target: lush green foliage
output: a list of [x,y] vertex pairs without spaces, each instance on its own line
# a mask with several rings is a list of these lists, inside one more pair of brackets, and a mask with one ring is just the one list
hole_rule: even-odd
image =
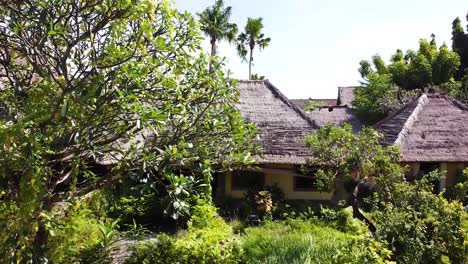
[[123,224],[129,224],[136,220],[140,223],[148,224],[152,217],[156,216],[158,213],[162,214],[161,206],[157,206],[160,202],[156,196],[154,192],[149,194],[142,194],[139,196],[125,196],[117,197],[115,201],[111,202],[109,206],[109,211],[108,213],[111,217],[120,219]]
[[188,225],[188,230],[182,231],[175,237],[170,236],[163,234],[158,236],[158,243],[147,243],[138,247],[130,258],[126,263],[162,263],[237,263],[241,255],[241,249],[230,226],[221,218],[217,215],[215,207],[202,203],[194,207],[194,211]]
[[257,46],[260,50],[266,48],[269,44],[271,40],[269,37],[265,37],[264,33],[262,32],[263,28],[263,18],[248,18],[247,23],[245,27],[243,32],[239,34],[238,39],[238,43],[237,48],[238,54],[244,61],[249,50],[249,79],[252,79],[252,73],[251,69],[253,61],[253,51]]
[[335,190],[335,195],[337,199],[344,199],[344,183],[352,179],[371,181],[374,176],[385,176],[388,174],[401,175],[402,171],[397,163],[399,157],[399,152],[397,147],[382,147],[378,142],[380,135],[370,128],[365,128],[357,134],[353,133],[350,125],[346,124],[342,128],[334,126],[325,126],[307,136],[306,142],[311,152],[311,156],[307,161],[307,167],[303,168],[306,172],[310,168],[320,168],[316,174],[319,190],[326,191]]
[[381,75],[373,72],[367,75],[367,79],[361,88],[355,90],[355,100],[352,105],[364,124],[371,125],[381,120],[390,113],[396,111],[410,101],[417,94],[413,91],[407,91],[399,88],[393,83],[390,76],[386,74]]
[[448,199],[453,200],[457,200],[459,201],[466,206],[467,204],[468,206],[468,168],[465,169],[465,170],[459,173],[456,177],[454,185],[450,187],[448,187],[444,194]]
[[[353,208],[353,215],[366,223],[378,241],[388,244],[393,253],[393,258],[399,263],[432,263],[448,259],[453,263],[462,263],[468,256],[467,246],[464,242],[464,231],[462,227],[463,206],[457,201],[450,202],[444,198],[442,194],[437,195],[433,193],[433,182],[437,180],[439,176],[436,171],[413,183],[406,182],[403,176],[403,169],[397,163],[399,157],[398,150],[393,148],[384,148],[378,144],[379,137],[372,129],[366,128],[358,134],[353,134],[349,126],[343,128],[331,127],[325,127],[312,134],[307,138],[307,142],[314,156],[308,161],[309,165],[316,166],[321,165],[323,169],[319,170],[317,176],[321,186],[326,188],[339,181],[339,177],[350,177],[351,175],[375,184],[377,191],[367,199],[373,206],[372,210],[365,216],[359,211],[358,188],[354,189],[352,202]],[[461,182],[460,188],[466,186]]]
[[[466,34],[461,23],[460,19],[457,17],[452,23],[452,49],[460,56],[461,62],[461,66],[455,76],[456,80],[460,80],[461,79],[468,74],[467,70],[468,68],[468,31]],[[468,22],[468,13],[466,19]],[[468,30],[468,25],[467,28]]]
[[380,185],[393,189],[390,193],[378,193],[375,198],[376,208],[371,215],[373,220],[377,225],[376,237],[380,240],[388,242],[398,263],[436,263],[448,257],[452,263],[462,263],[468,259],[468,244],[464,243],[464,233],[467,231],[462,229],[462,222],[464,211],[463,207],[458,201],[450,202],[445,199],[442,194],[438,195],[433,194],[433,181],[438,178],[438,173],[434,172],[424,177],[412,185],[397,179],[388,179]]
[[370,73],[376,73],[379,75],[388,75],[393,83],[398,86],[408,90],[419,89],[433,85],[441,85],[450,81],[454,76],[460,66],[460,58],[456,52],[449,50],[445,44],[437,48],[434,35],[430,42],[425,39],[420,39],[419,48],[417,52],[410,50],[404,54],[400,49],[392,56],[390,64],[386,65],[379,55],[373,57],[373,67],[369,67],[370,62],[361,62],[361,67],[359,71],[365,80]]
[[251,80],[265,80],[266,78],[265,76],[257,74],[258,73],[255,73],[251,75]]
[[[222,166],[253,161],[248,155],[254,137],[253,126],[245,124],[235,106],[238,96],[234,82],[228,79],[219,64],[208,70],[210,60],[201,49],[201,36],[196,22],[188,13],[180,14],[166,1],[136,0],[83,1],[69,0],[29,0],[0,3],[0,18],[3,22],[0,37],[0,67],[1,77],[0,124],[0,186],[1,228],[6,231],[0,234],[3,262],[32,258],[42,262],[48,233],[45,223],[54,204],[75,195],[87,192],[99,186],[110,186],[121,178],[132,177],[148,188],[160,188],[169,196],[168,213],[174,217],[190,213],[190,204],[184,200],[202,197],[209,198],[212,165]],[[191,188],[195,183],[199,188]]]
[[315,110],[320,107],[324,105],[320,102],[314,101],[312,101],[307,104],[307,106],[303,109],[306,111],[311,111]]
[[415,96],[415,92],[427,89],[442,90],[463,101],[468,101],[468,71],[464,77],[468,60],[465,49],[468,38],[468,34],[465,35],[458,19],[453,23],[453,51],[444,44],[438,48],[435,39],[435,35],[431,36],[433,40],[420,39],[418,51],[409,50],[405,53],[398,49],[387,65],[378,54],[372,57],[372,62],[364,60],[360,62],[359,72],[363,78],[362,89],[357,90],[354,105],[358,114],[369,124],[373,124],[390,113],[398,109],[409,101]]
[[99,238],[98,243],[80,252],[79,263],[102,264],[110,264],[112,260],[110,255],[113,246],[117,241],[118,239],[117,234],[118,236],[117,230],[116,232],[118,219],[117,221],[110,222],[112,221],[102,222],[99,226]]
[[48,259],[54,263],[69,263],[78,260],[81,252],[94,247],[99,244],[101,236],[100,228],[101,224],[99,217],[86,203],[76,201],[75,203],[69,205],[65,204],[66,208],[56,208],[57,214],[62,214],[54,218],[50,218],[52,222],[49,223],[51,236],[48,245],[49,249],[48,254]]
[[[245,233],[241,238],[242,246],[245,252],[243,257],[244,263],[359,263],[386,263],[384,259],[388,259],[390,252],[381,244],[364,234],[356,235],[348,233],[344,233],[328,227],[326,222],[318,222],[311,220],[291,219],[284,221],[267,222],[264,226],[245,228]],[[358,243],[361,247],[350,247]]]
[[75,199],[69,202],[64,202],[55,206],[52,211],[53,217],[48,217],[46,225],[50,235],[47,246],[47,259],[53,263],[68,263],[72,262],[89,263],[105,263],[110,261],[109,255],[112,247],[119,237],[117,221],[105,217],[103,201],[103,195],[99,192],[94,192],[90,195],[87,195],[85,198]]

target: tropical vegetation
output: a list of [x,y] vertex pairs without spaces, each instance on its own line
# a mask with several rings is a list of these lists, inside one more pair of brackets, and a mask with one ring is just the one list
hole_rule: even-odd
[[264,33],[262,32],[263,28],[263,18],[248,18],[247,22],[245,26],[244,31],[240,33],[238,37],[238,41],[237,50],[240,57],[245,61],[248,53],[249,57],[248,60],[249,66],[249,79],[252,79],[252,71],[253,55],[253,51],[257,46],[260,50],[266,48],[269,44],[271,40],[269,37],[265,37]]
[[202,13],[198,14],[200,21],[200,28],[205,35],[209,37],[211,48],[211,56],[214,57],[217,53],[217,43],[220,41],[225,40],[231,43],[235,41],[238,30],[236,23],[230,23],[230,19],[232,14],[232,6],[224,7],[224,0],[217,0],[213,6],[205,9]]
[[[315,176],[319,191],[334,191],[334,203],[329,205],[285,200],[285,193],[276,185],[248,190],[240,201],[227,197],[213,197],[213,175],[242,167],[256,166],[255,156],[261,153],[255,126],[244,121],[236,107],[239,97],[236,81],[229,77],[223,59],[215,62],[216,44],[223,40],[236,42],[239,55],[244,59],[249,56],[249,79],[265,79],[251,72],[254,48],[265,49],[272,40],[265,36],[262,18],[249,18],[243,32],[236,37],[238,27],[230,21],[231,9],[219,0],[198,15],[199,22],[190,13],[177,11],[169,1],[135,0],[26,0],[22,1],[0,1],[0,228],[0,263],[210,263],[468,263],[468,215],[465,208],[468,190],[468,169],[462,172],[451,190],[434,195],[432,183],[444,173],[436,171],[408,183],[404,176],[406,168],[398,164],[399,152],[396,147],[385,147],[379,144],[381,136],[371,128],[365,128],[356,135],[348,124],[343,127],[325,126],[307,136],[305,141],[311,153],[302,172]],[[388,114],[394,107],[381,102],[390,97],[399,104],[421,87],[446,85],[450,92],[462,99],[467,65],[465,45],[467,37],[459,21],[454,21],[454,50],[421,39],[419,52],[397,52],[388,66],[377,56],[371,62],[362,62],[360,71],[366,86],[357,95],[356,104],[361,113],[376,117]],[[203,33],[211,43],[211,55],[202,50]],[[235,210],[236,202],[244,210]]]
[[378,55],[372,56],[372,61],[364,60],[360,62],[359,72],[362,78],[362,89],[357,90],[354,105],[356,110],[368,124],[372,124],[398,109],[412,99],[420,92],[427,90],[445,92],[464,102],[468,102],[468,91],[467,52],[468,34],[464,30],[458,18],[453,21],[452,34],[452,49],[444,43],[438,47],[434,34],[430,36],[432,40],[420,39],[418,51],[410,50],[404,52],[399,49],[391,57],[388,64]]
[[254,152],[254,127],[245,123],[234,106],[238,96],[234,81],[226,75],[221,65],[214,65],[209,72],[210,59],[200,49],[200,32],[194,19],[190,14],[177,12],[166,0],[156,3],[148,0],[128,1],[82,1],[69,0],[51,1],[0,2],[0,17],[2,28],[0,37],[2,81],[0,135],[2,150],[0,154],[0,220],[0,256],[1,262],[44,262],[48,255],[52,228],[56,227],[58,214],[54,211],[57,206],[67,204],[97,189],[110,190],[125,182],[136,192],[158,194],[153,198],[162,204],[161,214],[177,219],[190,217],[196,199],[210,200],[212,174],[216,167],[220,169],[253,161],[248,155]]

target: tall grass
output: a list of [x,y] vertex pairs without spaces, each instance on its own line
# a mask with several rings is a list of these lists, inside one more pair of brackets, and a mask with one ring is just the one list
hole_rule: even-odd
[[344,246],[353,239],[354,235],[341,232],[313,221],[299,220],[289,220],[287,221],[266,223],[263,227],[253,227],[245,229],[245,235],[241,237],[242,246],[244,250],[244,261],[247,263],[266,263],[270,264],[277,263],[299,264],[318,263],[333,263],[333,258],[340,248]]

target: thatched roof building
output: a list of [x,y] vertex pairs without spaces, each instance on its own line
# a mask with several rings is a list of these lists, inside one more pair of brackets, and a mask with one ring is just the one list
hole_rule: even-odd
[[355,114],[354,110],[345,105],[345,106],[320,107],[312,111],[305,111],[319,126],[323,126],[329,124],[341,126],[345,123],[350,124],[353,128],[353,132],[359,132],[362,128],[362,124]]
[[353,107],[352,104],[355,98],[355,90],[359,88],[359,86],[351,86],[347,87],[338,87],[338,96],[337,105],[342,105],[342,106],[346,105],[351,108]]
[[399,110],[375,125],[376,130],[384,134],[383,145],[397,145],[401,148],[402,162],[468,162],[468,107],[457,101],[445,95],[435,94],[423,94]]
[[290,99],[291,103],[292,102],[301,109],[305,109],[310,103],[317,103],[321,106],[328,106],[326,107],[332,106],[336,106],[337,104],[337,99],[314,99],[311,98],[307,99]]
[[307,115],[320,126],[323,126],[327,124],[331,124],[341,126],[345,123],[349,124],[353,127],[353,131],[356,132],[360,131],[362,127],[362,123],[352,108],[352,102],[354,99],[354,91],[355,87],[339,87],[338,99],[291,99],[291,101],[304,111],[306,106],[313,102],[321,103],[322,105],[311,111],[306,111]]
[[263,156],[260,163],[273,164],[302,164],[310,154],[305,144],[305,136],[310,132],[318,128],[317,124],[300,108],[295,105],[267,80],[252,81],[239,81],[238,84],[240,95],[239,103],[237,107],[246,121],[256,124],[258,129],[260,142],[263,146]]

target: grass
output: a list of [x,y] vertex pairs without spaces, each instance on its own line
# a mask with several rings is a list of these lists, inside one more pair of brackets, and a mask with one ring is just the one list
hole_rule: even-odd
[[465,243],[468,243],[468,214],[465,210],[465,213],[463,213],[462,228],[464,231]]
[[277,263],[299,264],[318,263],[333,263],[333,257],[339,249],[349,243],[355,236],[351,234],[341,232],[337,230],[323,225],[315,221],[299,220],[286,220],[288,221],[269,222],[260,227],[251,227],[244,230],[244,234],[241,238],[242,246],[244,250],[245,263],[266,263],[270,264]]

